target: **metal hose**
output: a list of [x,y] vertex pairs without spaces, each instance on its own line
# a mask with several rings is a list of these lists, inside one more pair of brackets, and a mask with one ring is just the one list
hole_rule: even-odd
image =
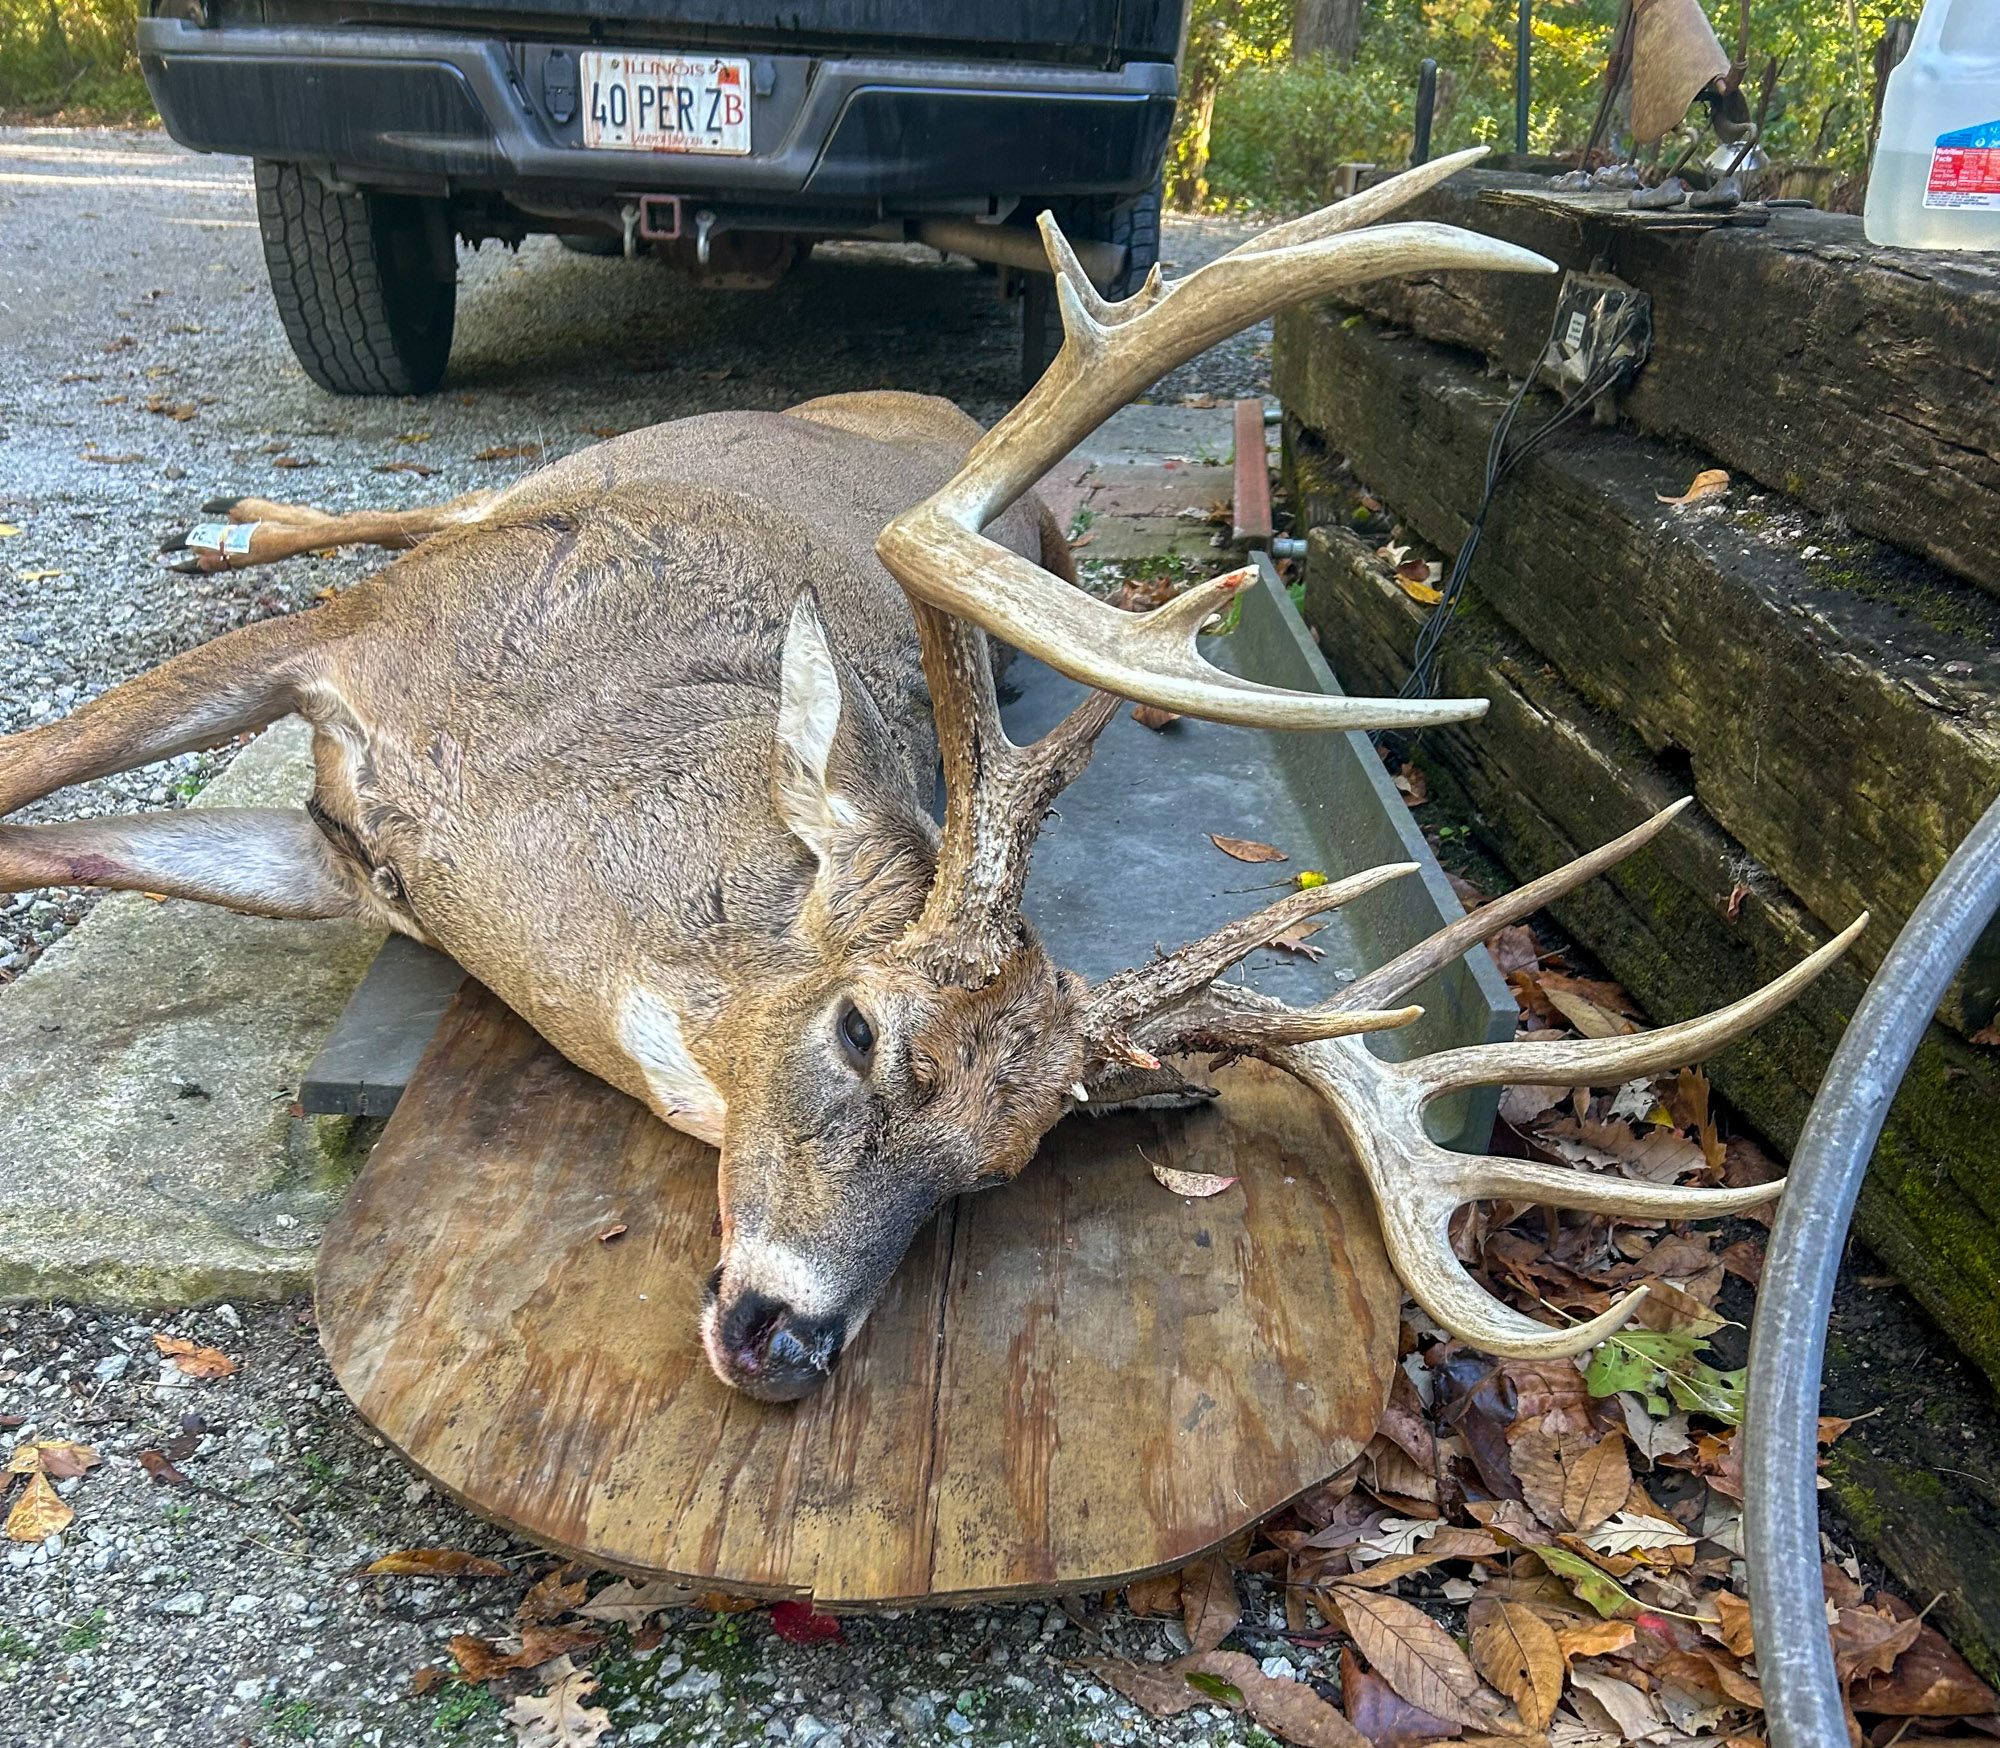
[[1913,1053],[1951,978],[2000,904],[2000,801],[1996,801],[1958,848],[1905,925],[1875,976],[1831,1059],[1799,1140],[1762,1273],[1751,1340],[1744,1440],[1745,1545],[1757,1663],[1772,1748],[1847,1748],[1849,1739],[1824,1609],[1816,1471],[1820,1383],[1836,1275],[1858,1190],[1884,1121]]

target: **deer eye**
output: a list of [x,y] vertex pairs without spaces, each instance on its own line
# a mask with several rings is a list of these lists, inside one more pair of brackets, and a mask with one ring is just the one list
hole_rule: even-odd
[[843,1005],[836,1020],[836,1032],[843,1050],[850,1062],[857,1070],[865,1072],[871,1063],[876,1041],[874,1030],[868,1020],[854,1004],[850,1002]]

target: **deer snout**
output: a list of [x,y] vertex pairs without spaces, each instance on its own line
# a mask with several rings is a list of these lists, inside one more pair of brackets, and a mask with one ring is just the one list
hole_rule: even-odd
[[755,1289],[727,1294],[719,1270],[709,1283],[711,1296],[701,1322],[704,1343],[710,1363],[722,1381],[761,1401],[792,1401],[810,1394],[828,1379],[839,1359],[847,1330],[844,1318],[811,1315]]

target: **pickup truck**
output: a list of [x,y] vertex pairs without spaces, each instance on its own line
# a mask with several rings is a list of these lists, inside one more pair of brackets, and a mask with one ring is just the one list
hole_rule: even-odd
[[455,316],[457,242],[553,233],[583,251],[653,254],[715,286],[768,286],[826,237],[922,242],[1006,269],[1024,287],[1024,372],[1036,375],[1049,346],[1048,283],[1033,216],[1052,208],[1102,289],[1121,294],[1157,259],[1161,171],[1174,111],[1187,0],[547,0],[147,0],[137,30],[141,64],[167,131],[186,147],[252,157],[260,228],[276,305],[296,355],[316,383],[339,394],[422,394],[438,386],[448,361]]

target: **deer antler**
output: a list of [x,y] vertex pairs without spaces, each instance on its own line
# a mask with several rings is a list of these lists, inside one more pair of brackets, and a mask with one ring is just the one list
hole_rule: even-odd
[[[1634,1182],[1531,1161],[1456,1153],[1431,1142],[1423,1125],[1426,1106],[1449,1091],[1510,1082],[1604,1086],[1700,1059],[1767,1020],[1821,974],[1867,926],[1866,912],[1832,940],[1761,990],[1714,1013],[1658,1030],[1605,1039],[1524,1040],[1451,1050],[1397,1064],[1374,1056],[1357,1034],[1405,1023],[1423,1010],[1383,1006],[1473,946],[1630,854],[1657,835],[1687,803],[1675,803],[1627,835],[1460,919],[1323,1005],[1298,1011],[1244,988],[1208,980],[1249,947],[1230,951],[1236,937],[1272,938],[1267,923],[1298,901],[1290,900],[1142,971],[1122,973],[1091,990],[1081,1008],[1087,1055],[1098,1061],[1151,1061],[1164,1054],[1202,1050],[1259,1056],[1293,1074],[1328,1100],[1373,1190],[1392,1264],[1419,1304],[1445,1329],[1486,1351],[1529,1359],[1581,1353],[1622,1326],[1647,1293],[1641,1286],[1594,1320],[1564,1328],[1541,1324],[1507,1307],[1475,1282],[1453,1254],[1448,1227],[1456,1208],[1475,1199],[1506,1198],[1607,1213],[1678,1219],[1716,1216],[1769,1202],[1783,1184],[1711,1190]],[[1348,898],[1404,867],[1359,874],[1340,884]]]
[[[1220,721],[1286,728],[1384,728],[1464,720],[1484,714],[1485,701],[1353,699],[1265,687],[1211,666],[1194,648],[1201,625],[1255,576],[1245,569],[1214,580],[1145,615],[1125,614],[1065,583],[979,533],[1105,418],[1178,363],[1279,308],[1350,282],[1445,266],[1552,271],[1543,258],[1489,238],[1433,224],[1357,230],[1483,155],[1478,148],[1415,168],[1341,204],[1278,227],[1172,285],[1154,271],[1136,295],[1114,305],[1097,294],[1052,218],[1040,221],[1062,305],[1065,342],[1043,379],[972,449],[959,473],[935,495],[887,525],[877,551],[912,599],[945,767],[947,810],[936,875],[926,909],[905,938],[906,950],[929,975],[975,987],[990,977],[1021,942],[1020,900],[1033,841],[1051,801],[1087,764],[1095,741],[1125,697]],[[984,631],[992,631],[1072,677],[1103,689],[1033,747],[1013,746],[1000,725]]]
[[1050,216],[1040,222],[1057,282],[1066,338],[1056,358],[1032,390],[974,447],[958,474],[940,491],[887,525],[877,551],[909,595],[992,632],[1078,680],[1125,697],[1217,721],[1278,728],[1416,727],[1477,717],[1483,701],[1349,699],[1268,687],[1225,673],[1205,661],[1193,647],[1199,626],[1251,579],[1244,571],[1207,583],[1148,615],[1129,615],[1068,586],[978,532],[1033,486],[1054,463],[1133,396],[1183,361],[1284,306],[1320,296],[1339,286],[1409,272],[1451,268],[1554,271],[1546,259],[1496,239],[1432,223],[1357,229],[1475,160],[1476,149],[1414,168],[1353,199],[1283,226],[1169,285],[1155,271],[1135,295],[1115,305],[1097,295]]

